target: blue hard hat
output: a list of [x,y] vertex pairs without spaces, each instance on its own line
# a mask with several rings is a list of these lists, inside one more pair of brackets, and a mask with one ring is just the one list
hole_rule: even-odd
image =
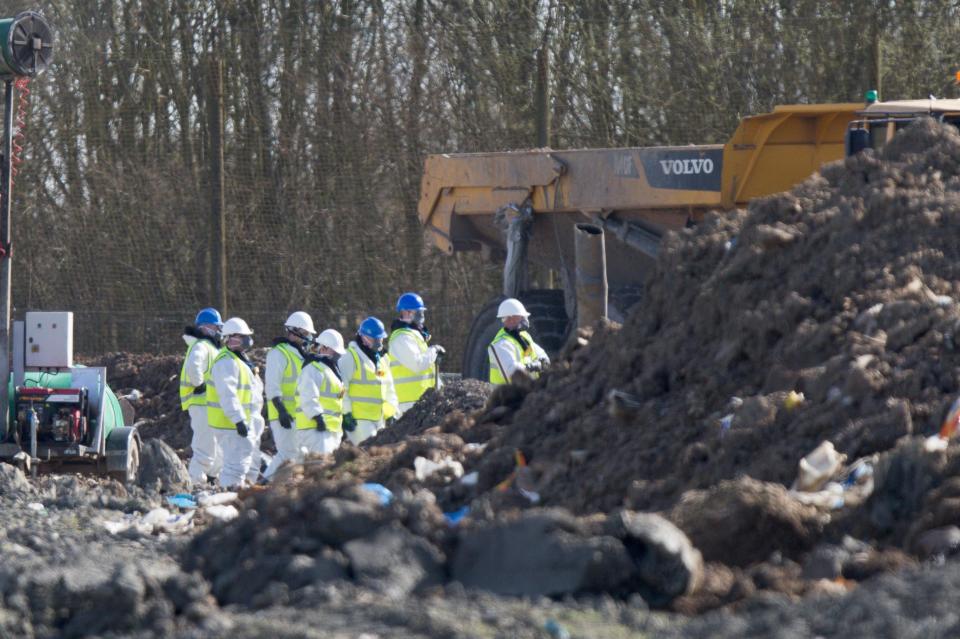
[[359,328],[359,334],[373,339],[385,339],[387,335],[384,325],[378,318],[370,316],[364,319]]
[[210,324],[214,324],[221,327],[223,323],[220,313],[215,308],[210,307],[200,310],[196,316],[195,325]]
[[406,311],[427,310],[420,295],[411,291],[400,296],[395,307],[397,311]]

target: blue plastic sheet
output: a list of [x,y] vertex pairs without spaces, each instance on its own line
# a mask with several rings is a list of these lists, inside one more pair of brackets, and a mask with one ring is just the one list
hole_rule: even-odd
[[448,513],[444,513],[444,517],[451,527],[458,525],[461,520],[469,514],[470,510],[469,506],[465,506],[457,510]]
[[194,497],[189,494],[178,494],[176,495],[167,497],[167,503],[178,508],[191,509],[197,508],[197,503]]
[[393,495],[391,491],[381,484],[377,483],[365,483],[361,486],[366,490],[373,493],[379,497],[381,505],[387,505],[393,501]]

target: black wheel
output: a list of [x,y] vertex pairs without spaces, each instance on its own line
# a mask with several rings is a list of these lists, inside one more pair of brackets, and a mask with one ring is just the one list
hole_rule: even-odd
[[[531,336],[552,356],[556,354],[564,344],[569,329],[570,321],[566,313],[563,289],[544,289],[527,291],[518,296],[531,316]],[[500,328],[501,324],[497,317],[497,308],[504,297],[500,296],[485,305],[473,320],[464,353],[462,375],[466,378],[474,378],[486,381],[489,377],[489,364],[487,348]]]
[[136,483],[139,475],[140,455],[140,446],[138,438],[131,436],[126,453],[126,466],[124,470],[110,471],[108,475],[119,482],[125,484],[129,484]]

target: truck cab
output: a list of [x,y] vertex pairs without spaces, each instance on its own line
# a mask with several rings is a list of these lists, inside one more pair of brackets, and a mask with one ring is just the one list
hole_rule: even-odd
[[908,126],[919,118],[928,117],[960,127],[960,100],[952,99],[938,99],[891,101],[883,102],[876,101],[870,102],[868,94],[868,105],[858,113],[858,117],[849,122],[845,140],[845,152],[847,156],[852,156],[868,148],[880,150],[892,139],[896,132]]

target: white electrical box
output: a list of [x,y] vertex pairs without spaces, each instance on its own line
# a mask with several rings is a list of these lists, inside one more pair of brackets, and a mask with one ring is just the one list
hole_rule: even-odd
[[73,312],[26,312],[24,323],[24,346],[25,364],[27,368],[68,368],[73,366]]

